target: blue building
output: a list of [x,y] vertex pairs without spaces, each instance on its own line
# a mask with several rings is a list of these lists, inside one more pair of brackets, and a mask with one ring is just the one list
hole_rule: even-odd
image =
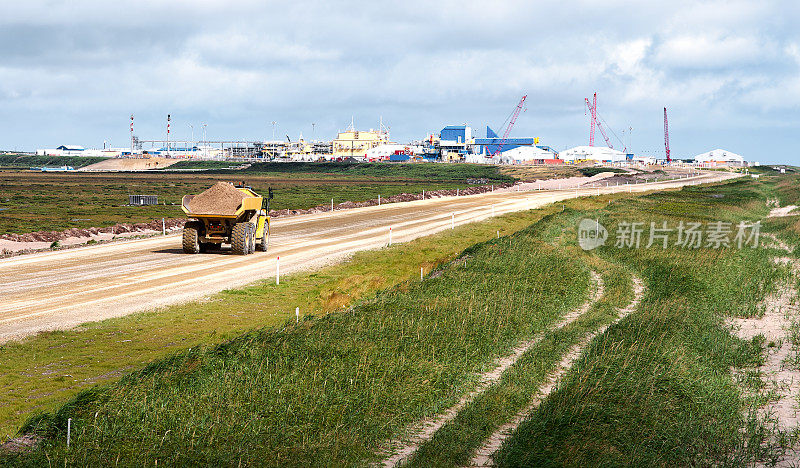
[[467,141],[472,139],[472,128],[465,125],[460,126],[447,126],[442,129],[439,136],[442,142],[448,144],[465,144]]
[[471,127],[464,125],[458,126],[447,126],[443,128],[439,134],[439,141],[435,151],[440,155],[445,155],[448,153],[457,153],[463,155],[469,153],[474,144],[473,139],[473,131]]
[[[493,154],[498,148],[502,138],[488,126],[486,128],[487,138],[476,138],[474,143],[480,147],[480,153],[487,154]],[[502,150],[504,151],[522,146],[535,146],[535,139],[531,137],[532,138],[508,138],[503,145]]]

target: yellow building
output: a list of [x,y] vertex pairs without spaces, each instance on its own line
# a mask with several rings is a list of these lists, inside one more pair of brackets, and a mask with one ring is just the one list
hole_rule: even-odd
[[372,130],[368,131],[360,131],[349,129],[347,131],[338,133],[337,137],[332,144],[333,157],[337,158],[340,157],[344,158],[349,157],[364,157],[367,151],[372,148],[389,143],[389,137],[388,132]]

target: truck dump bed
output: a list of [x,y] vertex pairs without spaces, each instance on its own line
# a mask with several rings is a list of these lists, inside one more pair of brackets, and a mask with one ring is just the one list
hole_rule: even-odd
[[246,211],[260,210],[262,203],[262,198],[248,188],[238,188],[227,182],[219,182],[200,194],[184,196],[182,200],[182,209],[189,217],[200,218],[204,217],[227,218],[236,218]]

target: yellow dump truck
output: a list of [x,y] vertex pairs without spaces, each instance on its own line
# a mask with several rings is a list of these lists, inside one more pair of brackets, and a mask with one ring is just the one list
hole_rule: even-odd
[[233,253],[243,255],[251,254],[257,249],[266,252],[268,247],[270,230],[269,203],[273,196],[272,189],[268,189],[268,197],[262,197],[243,183],[236,185],[226,182],[219,182],[207,190],[197,195],[185,195],[182,200],[182,209],[189,219],[184,226],[182,244],[183,252],[194,254],[211,250],[220,250],[223,243],[230,244]]

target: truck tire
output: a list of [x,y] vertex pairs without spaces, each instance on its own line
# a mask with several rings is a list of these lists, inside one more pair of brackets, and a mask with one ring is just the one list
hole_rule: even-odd
[[199,223],[193,222],[187,222],[184,226],[183,230],[182,243],[183,253],[194,254],[200,253],[199,233],[200,229]]
[[265,252],[268,250],[269,234],[269,229],[268,225],[265,225],[264,228],[260,243],[258,247],[260,251]]
[[255,252],[256,244],[256,237],[255,239],[256,231],[256,227],[252,223],[248,223],[249,225],[249,231],[248,238],[249,242],[248,249],[248,254],[251,254]]
[[245,222],[241,223],[236,223],[232,229],[231,238],[232,253],[240,255],[245,255],[249,253],[249,239],[252,235],[249,228],[250,224],[249,222]]

